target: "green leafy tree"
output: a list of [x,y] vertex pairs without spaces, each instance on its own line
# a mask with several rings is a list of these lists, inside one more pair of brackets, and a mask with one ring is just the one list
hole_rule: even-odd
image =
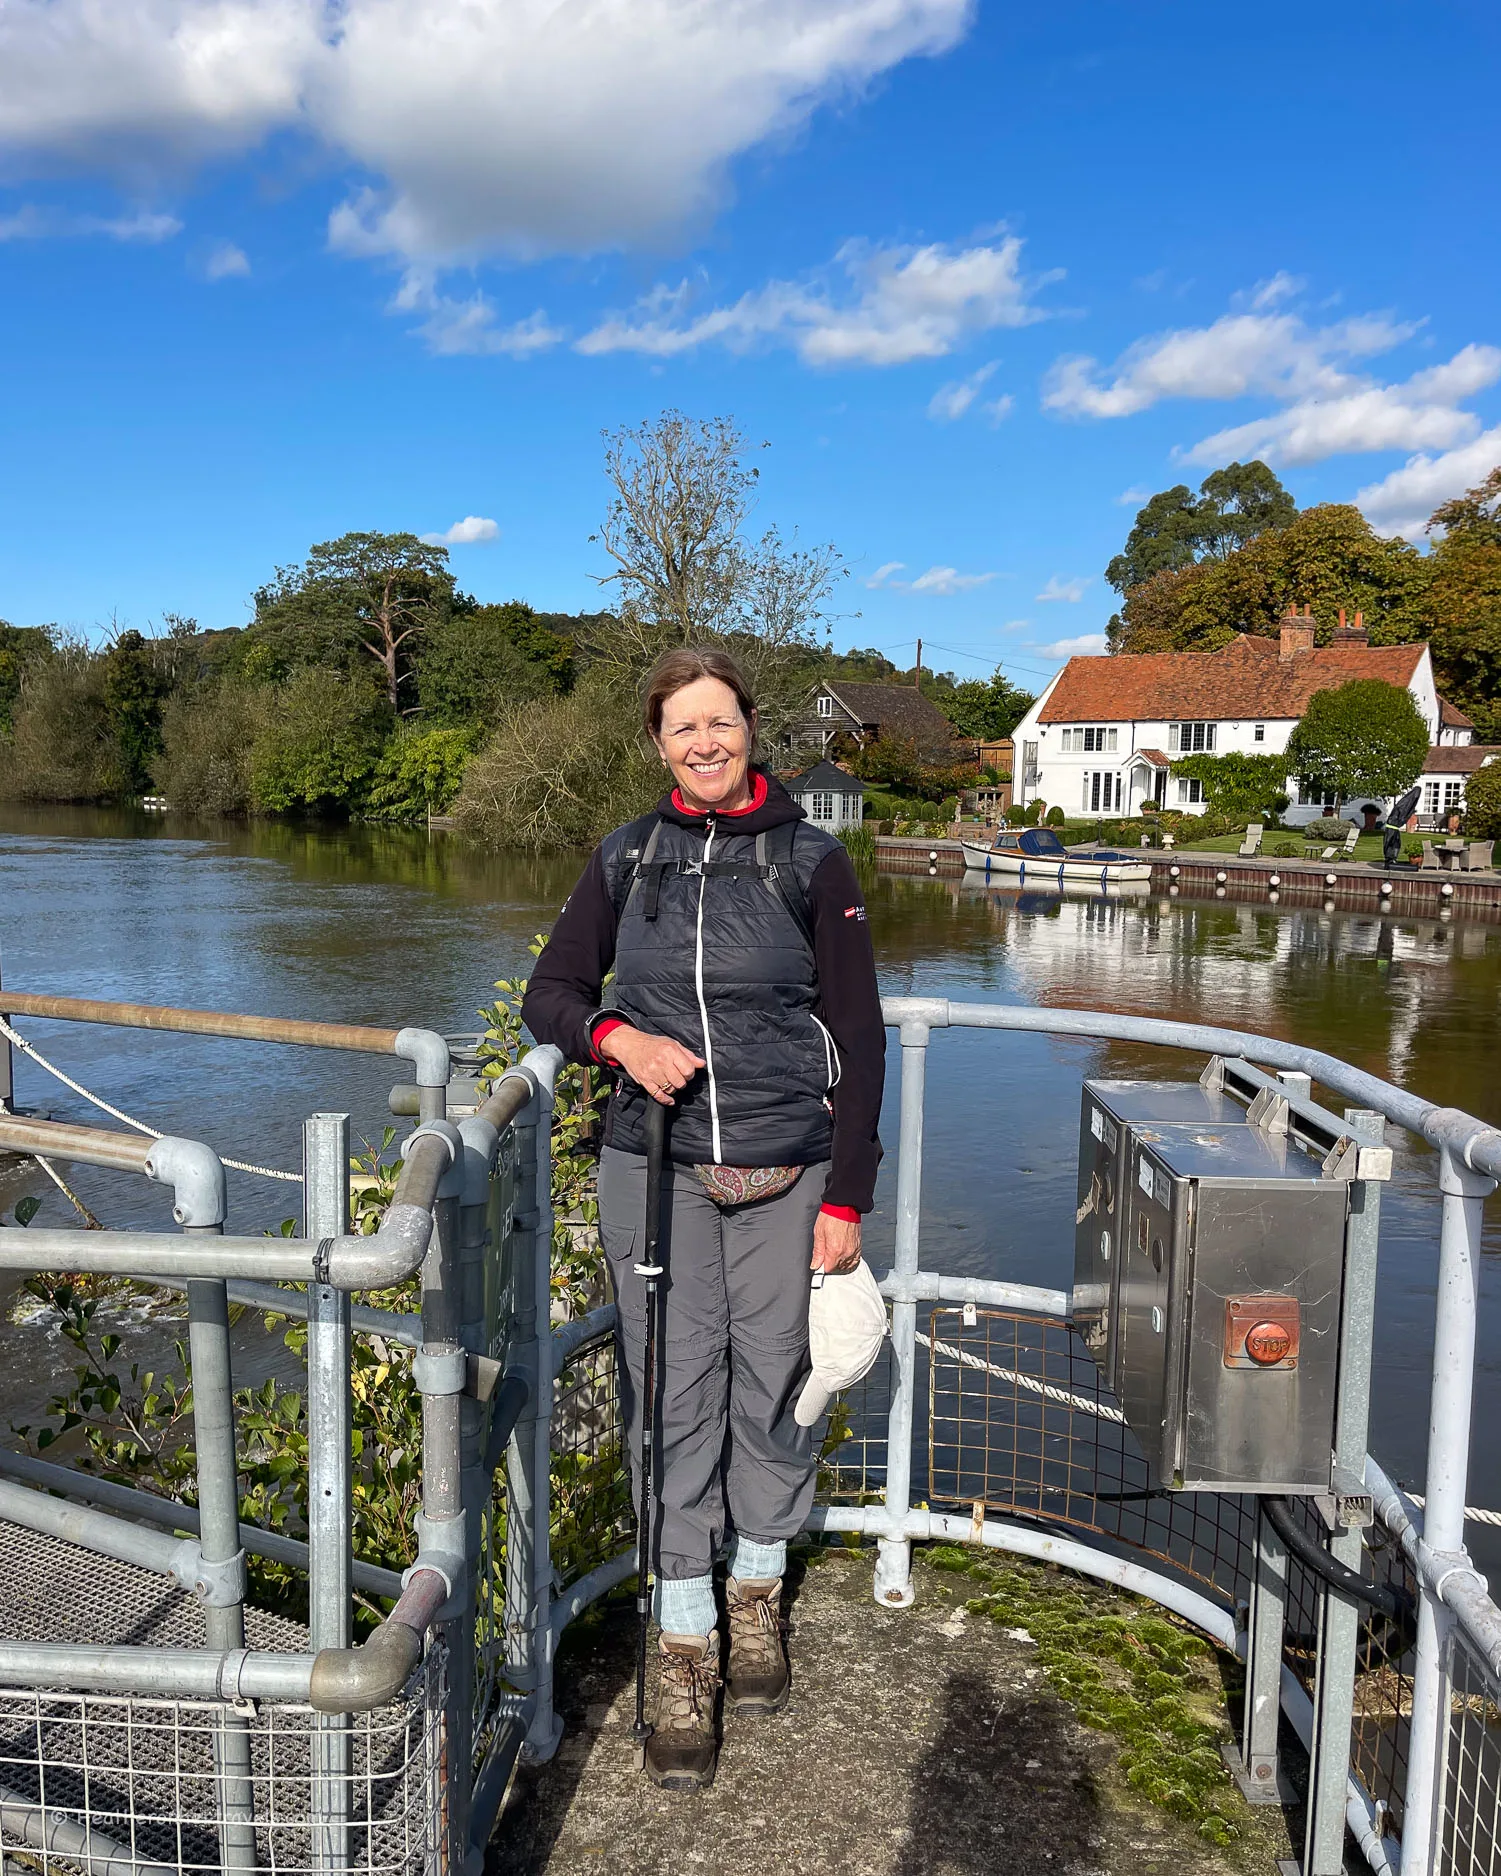
[[103,697],[116,750],[118,791],[132,795],[143,793],[149,785],[151,763],[160,750],[162,709],[169,686],[166,674],[156,658],[152,646],[139,631],[128,629],[117,635],[104,660]]
[[356,810],[364,804],[391,722],[383,702],[363,686],[336,670],[309,669],[297,673],[279,692],[258,733],[250,758],[252,798],[256,808],[273,813],[341,814]]
[[15,627],[0,619],[0,736],[12,729],[15,708],[20,696],[24,674],[29,667],[52,652],[54,641],[52,627]]
[[1301,777],[1312,787],[1334,795],[1337,803],[1356,795],[1395,797],[1411,786],[1421,772],[1430,746],[1427,725],[1407,689],[1374,680],[1357,680],[1339,687],[1315,693],[1291,738],[1284,759],[1288,772]]
[[1112,651],[1218,650],[1239,633],[1275,637],[1279,621],[1290,605],[1311,606],[1318,642],[1327,642],[1342,612],[1360,611],[1374,643],[1400,643],[1423,639],[1430,623],[1429,599],[1433,576],[1432,560],[1404,541],[1383,539],[1353,505],[1324,504],[1302,511],[1288,525],[1263,532],[1225,558],[1162,570],[1128,593],[1123,609],[1108,624]]
[[447,812],[459,790],[466,767],[481,737],[478,726],[420,731],[403,727],[386,747],[375,767],[366,810],[375,819],[414,820]]
[[256,618],[250,630],[249,675],[275,679],[303,667],[338,661],[353,669],[364,655],[374,661],[388,705],[397,714],[406,707],[413,653],[420,635],[451,610],[455,588],[444,548],[429,545],[410,533],[349,532],[336,540],[314,545],[302,567],[283,567],[255,596]]
[[889,792],[916,793],[925,767],[911,738],[883,735],[865,744],[851,757],[850,770],[861,780],[876,784]]
[[961,736],[979,741],[995,741],[1008,737],[1035,700],[1033,694],[1014,684],[997,668],[989,680],[971,679],[955,684],[951,690],[936,692],[933,699]]
[[1285,789],[1289,760],[1284,756],[1231,752],[1221,755],[1200,754],[1174,759],[1173,774],[1200,781],[1206,806],[1215,813],[1230,816],[1254,815],[1258,813],[1279,814],[1290,804]]
[[162,715],[162,748],[153,760],[151,771],[155,786],[176,810],[207,815],[238,815],[246,812],[253,802],[252,763],[256,741],[277,706],[277,691],[222,680],[175,692],[165,702]]
[[415,657],[417,689],[424,719],[446,727],[494,721],[506,706],[568,691],[575,677],[573,643],[539,621],[533,609],[519,601],[496,605],[458,605],[446,616],[435,620],[423,633]]
[[1477,486],[1437,509],[1428,523],[1429,532],[1444,530],[1431,555],[1430,640],[1436,675],[1443,693],[1473,718],[1481,741],[1501,741],[1501,469],[1499,465]]
[[1196,498],[1185,484],[1157,493],[1139,510],[1123,551],[1112,559],[1105,573],[1109,583],[1124,594],[1166,570],[1179,569],[1205,559],[1222,560],[1262,533],[1288,526],[1298,513],[1292,497],[1265,463],[1255,460],[1247,464],[1233,463],[1206,476]]
[[86,643],[60,639],[50,655],[27,666],[16,707],[8,746],[0,763],[0,793],[15,799],[64,802],[105,800],[121,790],[120,760],[105,694],[105,659]]
[[1472,839],[1501,841],[1501,761],[1493,760],[1470,777],[1466,787],[1464,829],[1467,836]]

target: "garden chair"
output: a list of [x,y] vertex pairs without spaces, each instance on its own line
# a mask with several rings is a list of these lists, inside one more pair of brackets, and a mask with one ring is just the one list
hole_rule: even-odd
[[1264,824],[1249,824],[1246,830],[1246,837],[1239,849],[1239,857],[1254,857],[1259,854],[1264,834]]
[[1472,841],[1468,843],[1462,863],[1465,871],[1490,870],[1492,866],[1492,858],[1495,842],[1491,841]]
[[1359,827],[1352,823],[1347,833],[1342,851],[1342,857],[1348,857],[1354,853],[1360,832]]
[[1422,843],[1422,851],[1421,870],[1442,870],[1442,866],[1433,843],[1425,839]]

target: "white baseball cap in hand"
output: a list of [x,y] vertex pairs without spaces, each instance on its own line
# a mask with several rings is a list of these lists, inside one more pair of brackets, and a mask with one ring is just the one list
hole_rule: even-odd
[[886,1308],[870,1267],[862,1260],[848,1273],[813,1272],[809,1306],[809,1334],[812,1372],[802,1389],[794,1412],[798,1425],[813,1426],[824,1412],[833,1394],[862,1380],[877,1360],[887,1328]]

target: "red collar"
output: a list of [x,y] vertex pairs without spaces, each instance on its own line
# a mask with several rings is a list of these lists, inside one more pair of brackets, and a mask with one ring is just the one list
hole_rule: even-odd
[[[753,789],[751,801],[739,809],[720,811],[728,818],[749,814],[764,805],[769,791],[765,772],[756,771],[753,776]],[[672,804],[677,811],[684,814],[706,816],[708,811],[688,807],[684,802],[679,789],[674,787],[671,797]]]

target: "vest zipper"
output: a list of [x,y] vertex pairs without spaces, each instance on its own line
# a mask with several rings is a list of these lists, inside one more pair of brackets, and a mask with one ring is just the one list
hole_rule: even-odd
[[[707,874],[701,873],[695,937],[695,986],[701,1019],[710,1111],[713,1163],[722,1164],[720,1124],[712,1045],[704,986],[703,916]],[[705,865],[709,860],[716,829],[714,817],[710,814],[706,821],[706,840],[703,858]]]

